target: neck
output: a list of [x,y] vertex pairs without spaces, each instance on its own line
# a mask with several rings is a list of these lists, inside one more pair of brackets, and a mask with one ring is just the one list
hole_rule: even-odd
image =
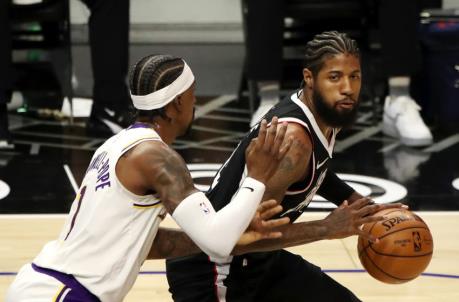
[[324,135],[327,139],[329,138],[333,130],[333,127],[331,127],[324,122],[322,118],[318,114],[313,101],[312,100],[312,91],[309,89],[304,88],[301,93],[299,99],[309,108],[313,115],[319,128]]
[[140,118],[136,120],[136,123],[142,123],[149,126],[150,127],[156,131],[163,141],[165,144],[170,145],[174,142],[178,135],[177,134],[175,129],[170,123],[165,120],[161,118],[156,118],[152,120],[144,119]]

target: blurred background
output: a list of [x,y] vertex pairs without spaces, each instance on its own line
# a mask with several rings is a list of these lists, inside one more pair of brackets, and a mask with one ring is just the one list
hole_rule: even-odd
[[[94,151],[108,138],[130,123],[130,100],[127,82],[128,67],[147,54],[167,53],[184,58],[193,70],[197,80],[196,120],[189,135],[177,140],[172,147],[184,157],[199,189],[206,190],[213,176],[254,122],[278,100],[291,94],[300,87],[305,44],[316,34],[329,30],[341,31],[356,39],[362,52],[363,83],[359,113],[354,126],[341,132],[335,145],[332,170],[362,194],[370,196],[379,203],[404,202],[433,225],[434,238],[439,238],[431,270],[439,282],[435,283],[426,277],[399,292],[399,302],[412,295],[414,301],[438,301],[437,292],[443,292],[453,301],[457,301],[457,280],[459,273],[456,238],[459,203],[459,0],[130,0],[0,0],[0,221],[7,229],[0,238],[0,296],[20,266],[34,255],[35,250],[22,248],[32,241],[22,235],[24,229],[36,230],[34,248],[37,252],[46,240],[59,229],[46,215],[67,213]],[[324,214],[334,206],[317,195],[308,208],[308,218]],[[339,255],[333,263],[326,259],[324,267],[330,269],[356,267],[356,261],[342,262],[346,256]],[[164,276],[159,275],[162,296],[169,297]],[[375,301],[382,301],[376,290],[367,295]],[[156,280],[147,284],[141,294],[149,292]],[[26,228],[24,219],[33,224]]]

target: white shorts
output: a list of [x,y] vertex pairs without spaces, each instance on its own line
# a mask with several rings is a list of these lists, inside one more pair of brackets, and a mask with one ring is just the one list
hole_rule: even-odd
[[82,286],[70,275],[54,272],[57,276],[57,278],[42,272],[37,271],[32,266],[32,264],[25,264],[20,270],[8,290],[6,296],[5,302],[72,302],[81,301],[96,302],[101,300],[94,296]]

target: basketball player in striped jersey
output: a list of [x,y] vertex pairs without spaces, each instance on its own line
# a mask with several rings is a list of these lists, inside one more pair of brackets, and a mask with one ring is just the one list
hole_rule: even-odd
[[[121,302],[136,279],[141,266],[149,253],[160,223],[167,211],[201,250],[214,257],[228,257],[236,244],[246,244],[262,238],[278,237],[280,232],[270,232],[271,228],[288,222],[287,218],[263,221],[279,211],[275,202],[264,203],[259,212],[255,215],[265,189],[265,185],[288,150],[290,143],[283,143],[286,125],[277,127],[277,119],[273,118],[268,130],[265,121],[260,132],[247,151],[248,173],[233,201],[217,213],[204,194],[195,188],[185,162],[169,145],[189,128],[193,119],[195,99],[194,93],[195,83],[192,71],[182,59],[166,55],[154,55],[143,58],[133,68],[130,74],[130,85],[133,104],[138,110],[137,122],[109,139],[97,149],[90,163],[68,217],[58,239],[47,244],[32,262],[22,267],[7,293],[6,302],[30,301],[89,302]],[[252,226],[259,226],[241,236],[252,220]]]
[[[336,239],[358,234],[372,241],[378,240],[360,230],[360,225],[376,218],[368,216],[387,207],[402,207],[402,204],[378,205],[363,197],[342,181],[329,169],[336,136],[341,128],[351,125],[356,115],[361,85],[360,53],[355,41],[338,32],[325,32],[316,36],[306,46],[306,65],[303,71],[302,87],[273,107],[264,118],[279,117],[279,121],[288,122],[287,137],[293,138],[294,142],[274,176],[268,181],[264,198],[275,198],[284,207],[280,217],[289,217],[292,223],[298,218],[317,193],[339,206],[323,220],[289,224],[281,227],[283,237],[272,241],[262,240],[246,247],[266,251],[259,253],[244,253],[244,247],[239,251],[240,255],[219,259],[202,254],[167,260],[167,276],[174,301],[229,301],[315,301],[343,302],[359,300],[353,293],[322,272],[320,268],[281,248],[307,243],[323,239]],[[220,210],[231,201],[246,173],[245,150],[261,128],[257,124],[241,142],[231,156],[217,174],[207,195],[216,210]]]

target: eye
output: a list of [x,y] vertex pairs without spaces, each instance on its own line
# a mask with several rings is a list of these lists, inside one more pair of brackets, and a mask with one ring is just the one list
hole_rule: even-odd
[[354,74],[356,75],[352,75],[351,78],[351,79],[355,80],[359,80],[360,79],[360,75],[358,74]]
[[338,81],[339,80],[339,76],[337,75],[330,75],[329,78],[329,80],[334,81]]

